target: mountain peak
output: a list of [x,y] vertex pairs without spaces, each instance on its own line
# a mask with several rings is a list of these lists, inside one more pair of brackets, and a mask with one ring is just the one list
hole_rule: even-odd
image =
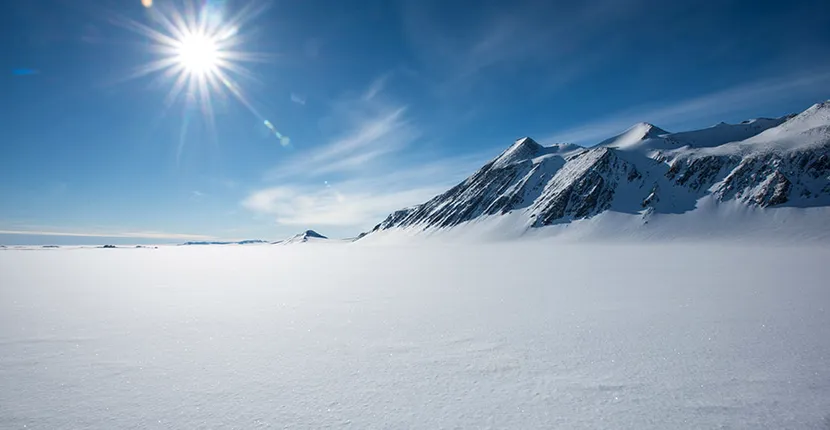
[[793,134],[804,133],[814,129],[820,129],[824,130],[816,135],[827,136],[830,125],[830,100],[822,102],[816,103],[804,111],[790,118],[780,126],[765,133],[766,137],[776,136],[785,133]]
[[306,230],[306,231],[300,234],[300,236],[305,237],[311,237],[316,238],[327,239],[327,237],[320,234],[312,230]]
[[280,241],[274,243],[283,244],[291,244],[300,243],[315,242],[321,240],[327,240],[328,238],[312,230],[307,230],[297,234],[287,239]]
[[661,135],[668,134],[668,132],[650,123],[644,122],[636,123],[625,132],[630,133],[641,136],[642,139],[657,137]]
[[529,137],[524,137],[517,140],[495,160],[493,166],[498,168],[505,167],[512,164],[530,159],[540,154],[544,149],[544,147]]
[[830,100],[828,100],[823,102],[817,103],[813,105],[809,108],[797,116],[809,116],[819,114],[826,116],[826,115],[830,114]]
[[527,136],[521,138],[516,140],[512,146],[523,145],[525,145],[542,146],[536,142],[531,138]]
[[568,223],[598,216],[608,211],[618,213],[605,218],[636,214],[646,220],[654,214],[679,214],[696,211],[702,216],[721,203],[759,207],[785,206],[803,208],[830,207],[830,102],[815,105],[794,117],[749,120],[741,124],[719,124],[708,128],[677,133],[669,133],[651,124],[639,123],[597,147],[583,148],[571,145],[542,146],[528,138],[518,139],[498,157],[449,190],[415,207],[394,212],[374,228],[373,232],[392,229],[409,229],[413,232],[454,228],[463,224],[491,219],[493,228],[519,234],[532,228]]
[[648,139],[656,138],[662,135],[668,134],[668,132],[652,124],[644,122],[640,122],[635,124],[622,133],[618,135],[601,142],[598,146],[621,148],[631,146]]

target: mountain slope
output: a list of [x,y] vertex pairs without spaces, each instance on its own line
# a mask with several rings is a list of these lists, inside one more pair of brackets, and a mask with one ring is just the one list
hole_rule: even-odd
[[830,206],[830,102],[815,105],[800,114],[773,119],[763,118],[736,124],[721,124],[702,130],[671,133],[647,123],[637,124],[621,134],[589,148],[566,144],[545,147],[527,137],[520,139],[460,184],[424,203],[394,212],[374,228],[373,232],[394,229],[443,229],[472,221],[510,214],[521,219],[526,228],[567,223],[596,216],[607,211],[639,216],[645,222],[656,214],[681,214],[696,210],[705,199],[716,203],[735,202],[749,208]]

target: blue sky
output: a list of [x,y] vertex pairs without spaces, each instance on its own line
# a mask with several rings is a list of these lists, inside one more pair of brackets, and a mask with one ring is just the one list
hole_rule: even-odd
[[[348,237],[370,228],[393,210],[422,202],[462,179],[525,134],[543,143],[572,142],[590,146],[643,120],[673,131],[796,112],[830,97],[830,5],[827,1],[758,2],[754,1],[674,2],[645,0],[553,1],[236,1],[185,4],[158,0],[148,9],[138,0],[45,0],[7,2],[0,17],[0,243],[144,243],[210,239],[281,238],[309,228],[334,237]],[[200,92],[185,89],[174,99],[168,97],[177,75],[161,71],[140,76],[138,72],[163,56],[146,30],[165,32],[158,18],[178,13],[208,12],[216,26],[234,26],[232,52],[239,53],[227,75],[240,98],[223,85],[209,91],[213,115],[206,115]],[[291,139],[284,146],[273,130]]]

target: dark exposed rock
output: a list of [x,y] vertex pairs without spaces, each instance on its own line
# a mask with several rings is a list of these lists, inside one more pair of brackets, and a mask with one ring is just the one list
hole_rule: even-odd
[[707,157],[684,159],[679,159],[674,162],[666,175],[669,179],[673,179],[676,184],[698,191],[708,188],[718,180],[720,175],[725,169],[737,164],[740,160],[734,157],[720,156],[707,156]]
[[655,184],[652,188],[650,193],[641,203],[641,207],[646,208],[651,207],[660,201],[659,194],[659,186]]
[[[788,154],[770,153],[751,156],[741,161],[717,187],[716,193],[722,201],[734,198],[763,207],[778,205],[790,202],[792,195],[804,198],[827,193],[820,188],[830,182],[830,165],[827,153],[830,149],[826,147],[805,151],[796,151]],[[795,177],[803,176],[803,180],[796,184],[791,181],[788,175]]]
[[782,204],[787,202],[789,198],[788,196],[793,184],[779,171],[776,171],[755,195],[753,199],[755,203],[762,207],[772,206]]
[[[529,226],[540,226],[593,217],[607,210],[641,214],[645,218],[654,213],[681,213],[694,209],[701,198],[708,196],[717,201],[738,201],[746,205],[764,207],[830,204],[830,124],[822,125],[815,119],[826,115],[830,105],[817,105],[796,116],[748,121],[738,125],[722,124],[697,132],[669,133],[664,131],[639,133],[644,130],[660,130],[647,124],[639,124],[624,134],[624,140],[613,138],[593,148],[583,148],[572,145],[542,146],[528,138],[521,139],[458,185],[424,203],[394,212],[375,227],[373,231],[405,227],[424,229],[449,227],[484,217],[492,217],[517,212],[526,219]],[[779,132],[761,136],[764,131],[779,126]],[[631,141],[632,134],[642,134],[641,141]],[[789,142],[799,142],[803,135],[807,144],[795,143],[790,149]],[[783,133],[789,140],[775,141]]]

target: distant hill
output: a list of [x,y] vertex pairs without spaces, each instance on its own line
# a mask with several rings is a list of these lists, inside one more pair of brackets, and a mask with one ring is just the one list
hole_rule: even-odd
[[238,245],[261,244],[266,244],[270,242],[263,240],[244,240],[242,241],[233,242],[215,241],[195,241],[187,242],[180,244],[180,246],[201,245]]
[[307,230],[303,232],[281,241],[275,242],[275,244],[294,244],[298,243],[319,242],[323,242],[329,240],[328,237],[322,235],[312,230]]

